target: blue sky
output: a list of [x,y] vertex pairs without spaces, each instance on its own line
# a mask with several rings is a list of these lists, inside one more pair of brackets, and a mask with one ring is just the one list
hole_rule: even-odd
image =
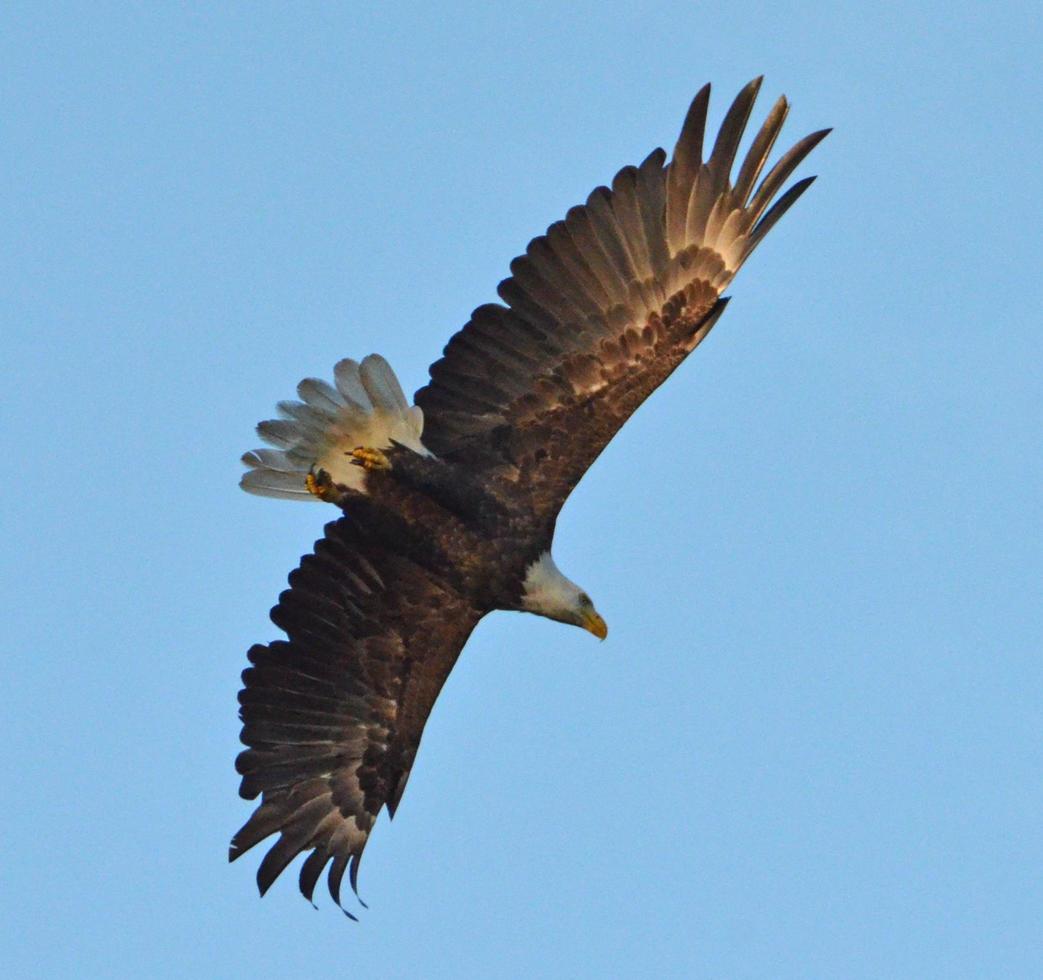
[[[1043,973],[1042,496],[1040,17],[1028,4],[530,4],[362,5],[7,3],[0,17],[2,284],[0,331],[4,622],[4,913],[0,920],[0,966],[7,977],[559,976],[888,977],[1028,976]],[[788,136],[837,127],[802,170],[821,179],[767,239],[732,286],[733,303],[710,339],[624,429],[570,500],[558,528],[558,563],[591,592],[612,627],[608,643],[536,618],[498,613],[480,625],[437,705],[398,818],[377,825],[360,878],[370,909],[353,925],[326,902],[315,913],[286,879],[258,901],[252,857],[228,867],[226,842],[250,810],[237,796],[235,696],[248,645],[276,636],[266,612],[328,515],[317,508],[249,498],[235,488],[254,424],[305,375],[327,375],[337,358],[383,352],[410,390],[530,239],[620,168],[673,141],[691,95],[713,81],[712,125],[741,83],[765,73],[762,112],[779,91],[793,100]]]

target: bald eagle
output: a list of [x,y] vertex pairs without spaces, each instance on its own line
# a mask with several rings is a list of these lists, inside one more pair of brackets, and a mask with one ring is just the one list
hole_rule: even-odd
[[280,419],[259,423],[258,434],[270,447],[246,453],[242,489],[261,495],[333,504],[342,512],[292,574],[270,617],[287,637],[250,648],[240,696],[243,750],[237,759],[241,797],[262,802],[231,841],[230,860],[277,833],[256,874],[262,896],[295,856],[306,851],[298,883],[308,901],[327,864],[329,893],[339,906],[344,872],[356,891],[359,861],[381,808],[395,815],[435,701],[476,623],[493,610],[523,610],[582,628],[604,640],[608,628],[587,593],[558,569],[551,554],[557,516],[571,490],[628,418],[706,336],[726,308],[723,292],[748,256],[815,178],[807,177],[778,194],[792,173],[829,130],[815,132],[796,143],[760,178],[789,108],[784,96],[774,103],[733,177],[733,163],[762,80],[754,79],[734,98],[706,161],[702,152],[710,86],[694,97],[669,164],[657,148],[637,167],[629,166],[532,242],[497,289],[504,304],[483,305],[449,342],[411,406],[387,362],[377,355],[336,364],[333,384],[308,378],[297,387],[300,400],[279,403]]

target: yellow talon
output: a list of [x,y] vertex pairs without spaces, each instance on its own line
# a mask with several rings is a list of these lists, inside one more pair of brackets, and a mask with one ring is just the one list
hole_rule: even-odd
[[309,493],[326,502],[335,503],[337,499],[336,489],[328,473],[321,468],[317,473],[313,471],[308,473],[305,478],[305,486]]
[[387,470],[391,469],[391,464],[386,455],[378,449],[360,446],[351,451],[350,455],[356,462],[367,470]]

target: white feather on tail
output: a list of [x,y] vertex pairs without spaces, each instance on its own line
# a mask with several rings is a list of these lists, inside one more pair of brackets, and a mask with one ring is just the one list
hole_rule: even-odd
[[242,461],[249,469],[239,482],[244,491],[265,496],[299,500],[318,500],[305,486],[305,478],[312,469],[327,471],[334,482],[363,492],[365,470],[355,465],[348,453],[360,446],[387,449],[395,441],[423,455],[431,455],[421,442],[423,415],[420,407],[410,406],[388,362],[374,353],[359,363],[348,358],[341,361],[334,367],[335,387],[319,379],[307,378],[298,385],[299,401],[284,401],[277,404],[281,418],[262,422],[256,428],[261,438],[275,449],[257,449],[244,454]]

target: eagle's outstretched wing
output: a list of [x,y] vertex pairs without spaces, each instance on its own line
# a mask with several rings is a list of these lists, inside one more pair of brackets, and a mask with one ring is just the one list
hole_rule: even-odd
[[693,100],[669,165],[659,148],[638,167],[623,168],[608,188],[600,187],[511,263],[512,277],[499,284],[499,294],[506,304],[480,306],[431,368],[431,380],[415,397],[425,416],[424,444],[442,458],[470,462],[515,499],[521,488],[543,518],[552,522],[571,490],[622,424],[707,333],[723,309],[721,294],[751,251],[815,178],[801,179],[775,200],[787,178],[829,130],[809,134],[786,153],[756,185],[789,109],[784,97],[775,102],[732,182],[733,162],[761,82],[758,78],[742,89],[729,110],[707,161],[701,159],[710,86],[704,87]]
[[298,853],[311,850],[300,871],[300,890],[309,900],[325,866],[332,861],[328,877],[329,891],[339,905],[341,881],[346,870],[354,887],[360,858],[382,805],[393,814],[403,792],[430,711],[467,638],[482,615],[446,584],[408,559],[375,543],[347,516],[328,525],[313,554],[305,556],[271,615],[289,639],[252,647],[240,697],[245,749],[237,759],[243,798],[263,800],[231,842],[230,861],[274,833],[281,834],[260,864],[257,879],[262,895]]

